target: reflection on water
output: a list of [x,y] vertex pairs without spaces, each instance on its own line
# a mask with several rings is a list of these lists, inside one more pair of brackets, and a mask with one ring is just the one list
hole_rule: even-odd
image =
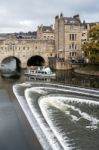
[[85,75],[81,75],[73,72],[74,71],[57,71],[56,74],[57,72],[56,82],[59,82],[64,84],[68,84],[76,86],[87,87],[95,88],[99,88],[99,77]]
[[48,82],[52,82],[64,84],[69,85],[84,87],[97,88],[99,88],[99,77],[85,75],[81,75],[73,72],[74,71],[68,70],[70,71],[56,71],[56,77],[55,79],[51,79],[47,78],[39,80],[34,79],[31,77],[26,77],[27,82],[28,80],[31,81],[36,81],[41,82],[39,81]]
[[17,76],[11,77],[10,79],[8,78],[9,79],[6,78],[4,79],[0,77],[0,81],[1,83],[6,85],[8,82],[14,84],[12,83],[18,82],[33,81],[41,82],[41,81],[45,83],[46,82],[50,82],[51,84],[51,82],[64,84],[69,85],[84,87],[95,88],[99,88],[99,77],[85,75],[81,75],[77,74],[72,71],[56,71],[56,78],[54,79],[47,78],[41,79],[37,79],[32,77],[26,76],[24,74],[25,70],[22,70],[20,74]]

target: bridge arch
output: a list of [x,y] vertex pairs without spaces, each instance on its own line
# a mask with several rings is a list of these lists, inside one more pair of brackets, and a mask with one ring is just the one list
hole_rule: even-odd
[[33,55],[35,56],[30,57],[27,62],[27,66],[41,66],[45,65],[45,61],[43,57],[38,55]]
[[1,68],[6,69],[14,70],[15,69],[20,70],[21,68],[21,62],[19,58],[12,56],[7,56],[9,57],[5,57],[1,62]]

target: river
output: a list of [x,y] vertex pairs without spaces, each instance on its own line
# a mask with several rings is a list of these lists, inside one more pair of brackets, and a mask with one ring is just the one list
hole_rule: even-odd
[[[46,82],[53,82],[55,83],[68,85],[81,87],[90,88],[99,88],[99,77],[84,75],[82,75],[75,73],[71,70],[67,71],[56,71],[56,77],[55,79],[47,80],[43,81]],[[27,78],[29,77],[24,77],[24,80],[31,80],[32,82],[32,79]],[[22,81],[22,78],[21,79]]]
[[[99,77],[85,75],[81,75],[73,72],[74,71],[69,70],[71,71],[56,71],[56,78],[54,79],[49,80],[51,79],[49,79],[42,82],[52,82],[56,83],[69,85],[82,87],[91,88],[99,88]],[[11,78],[13,79],[9,78],[4,78],[0,77],[0,88],[5,87],[6,89],[6,86],[11,85],[15,84],[13,83],[22,82],[29,81],[33,81],[32,77],[31,79],[28,77],[24,75],[25,70],[21,72],[21,76],[17,79]]]
[[[31,88],[26,91],[26,99],[29,106],[33,115],[37,122],[37,125],[40,126],[41,133],[43,132],[45,137],[47,137],[48,145],[50,142],[51,148],[50,147],[45,143],[47,146],[47,149],[45,145],[45,148],[47,150],[51,149],[55,150],[60,150],[64,149],[72,150],[70,149],[77,150],[98,150],[99,146],[99,110],[98,97],[91,89],[97,89],[98,91],[99,85],[99,78],[92,76],[81,75],[77,74],[72,71],[57,71],[56,73],[56,77],[55,79],[38,81],[32,79],[24,75],[24,71],[23,70],[19,79],[10,79],[0,77],[0,89],[6,89],[11,98],[11,100],[13,103],[16,110],[20,117],[19,107],[18,109],[17,104],[18,106],[17,101],[14,97],[14,101],[13,98],[14,96],[12,90],[12,86],[17,83],[21,83],[29,81],[29,82],[33,82],[36,83],[32,85]],[[21,116],[21,123],[25,121],[24,120]],[[40,98],[38,100],[37,96],[41,94]],[[41,141],[41,145],[43,142],[43,146],[44,145],[44,141]],[[40,137],[40,132],[39,130],[39,134],[37,133]],[[74,88],[70,87],[74,85]],[[28,131],[30,129],[26,129],[28,133]],[[65,88],[64,86],[68,86],[67,85],[69,86]],[[39,126],[36,130],[38,131]],[[39,83],[43,83],[41,84],[39,86]],[[83,91],[82,88],[79,87],[83,87]],[[85,90],[89,89],[88,91]],[[30,136],[29,139],[31,140]],[[22,88],[24,88],[23,85]],[[38,85],[35,84],[37,83]],[[43,97],[41,96],[44,95]]]

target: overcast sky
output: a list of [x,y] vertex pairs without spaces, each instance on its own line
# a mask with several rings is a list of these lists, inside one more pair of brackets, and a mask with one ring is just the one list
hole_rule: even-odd
[[45,25],[49,25],[54,24],[54,17],[62,12],[65,17],[69,17],[79,13],[81,20],[85,20],[88,22],[95,22],[95,21],[99,22],[99,0],[0,0],[0,33],[13,32],[18,32],[22,31],[25,32],[29,31],[33,31],[37,29],[37,26],[42,24]]

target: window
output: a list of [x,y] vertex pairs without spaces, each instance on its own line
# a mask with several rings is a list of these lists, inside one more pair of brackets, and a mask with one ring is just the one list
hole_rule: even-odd
[[25,50],[25,47],[23,47],[23,50]]
[[70,57],[72,56],[71,53],[72,52],[69,53]]
[[74,24],[76,22],[73,20],[69,20],[71,21],[69,22]]
[[75,57],[77,55],[76,51],[75,53]]
[[1,47],[1,50],[3,50],[3,47]]
[[76,48],[75,47],[75,44],[73,42],[71,45],[72,49]]
[[68,38],[72,41],[75,41],[77,38],[77,34],[70,34],[70,38]]
[[75,43],[75,49],[77,49],[77,45]]
[[71,52],[69,53],[70,57],[76,56],[78,54],[75,52]]
[[74,52],[72,52],[72,56],[74,56]]
[[73,43],[69,45],[69,49],[74,50],[78,49],[77,48],[77,45],[74,43]]
[[69,45],[69,49],[71,49],[71,45]]
[[29,50],[29,47],[26,48]]

